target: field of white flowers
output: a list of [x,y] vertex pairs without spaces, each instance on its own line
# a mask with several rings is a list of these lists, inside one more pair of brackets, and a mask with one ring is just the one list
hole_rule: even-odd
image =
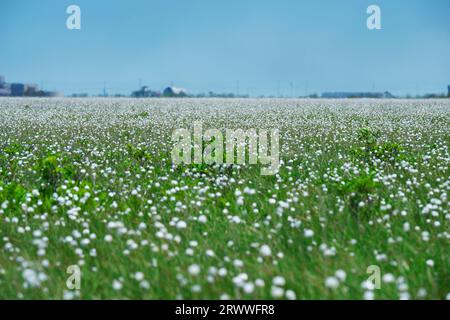
[[[450,220],[449,203],[450,175],[450,100],[415,100],[151,99],[20,99],[2,98],[0,102],[0,299],[101,299],[105,298],[168,299],[450,299]],[[278,175],[261,176],[259,165],[171,165],[172,133],[177,128],[189,128],[195,121],[202,121],[205,128],[245,128],[279,129],[281,166]],[[67,288],[67,268],[74,265],[81,269],[80,290]],[[380,288],[374,288],[367,272],[369,266],[380,270]]]

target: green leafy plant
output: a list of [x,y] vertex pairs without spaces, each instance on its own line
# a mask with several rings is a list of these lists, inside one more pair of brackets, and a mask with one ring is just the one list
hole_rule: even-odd
[[128,154],[132,159],[136,160],[139,164],[143,165],[146,161],[150,161],[151,159],[151,155],[145,149],[136,147],[131,144],[127,144],[126,149]]
[[[363,172],[358,175],[353,175],[345,179],[342,184],[338,184],[338,191],[348,202],[352,213],[356,213],[359,211],[367,211],[367,207],[368,209],[372,203],[370,200],[369,195],[375,193],[381,189],[382,184],[374,180],[375,172],[367,173]],[[361,202],[364,203],[365,209],[359,209],[359,205]]]

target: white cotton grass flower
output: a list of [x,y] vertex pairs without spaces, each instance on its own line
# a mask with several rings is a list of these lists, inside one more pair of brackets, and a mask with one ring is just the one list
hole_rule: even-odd
[[250,187],[245,187],[244,192],[246,194],[252,195],[256,194],[256,190],[254,189],[248,188]]
[[265,283],[263,279],[258,278],[258,279],[255,280],[255,285],[258,287],[264,287],[265,285]]
[[421,299],[425,298],[427,296],[427,292],[425,288],[420,288],[417,293],[417,297]]
[[80,292],[77,290],[65,290],[63,293],[63,299],[66,300],[72,300],[77,297],[79,296]]
[[374,300],[375,296],[374,291],[368,290],[369,291],[365,291],[364,294],[364,300]]
[[140,281],[142,281],[144,278],[144,273],[142,272],[137,272],[133,275],[135,279],[135,280]]
[[194,284],[191,288],[191,291],[195,293],[197,293],[201,292],[202,288],[201,285],[197,284],[195,286]]
[[272,286],[271,289],[271,296],[274,298],[279,298],[283,297],[284,293],[284,289],[276,286]]
[[113,289],[117,291],[121,290],[123,286],[122,282],[118,280],[114,280],[112,285]]
[[346,277],[346,272],[344,270],[340,269],[335,272],[335,276],[340,280],[338,281],[345,281]]
[[189,266],[188,269],[189,274],[193,276],[197,276],[200,272],[200,268],[201,269],[199,265],[197,264],[193,264]]
[[310,238],[314,236],[314,231],[310,229],[305,229],[304,231],[304,235],[306,238]]
[[271,253],[271,248],[267,245],[265,244],[260,247],[260,254],[265,257],[271,256],[272,252]]
[[147,226],[144,222],[141,222],[138,227],[138,229],[143,230],[144,230],[148,227]]
[[426,261],[426,265],[430,267],[434,267],[435,264],[433,260],[429,259],[427,260]]
[[372,281],[366,280],[361,283],[361,287],[366,290],[373,290],[375,289],[375,285]]
[[383,275],[382,280],[385,283],[393,283],[395,281],[395,277],[394,275],[390,273],[387,273]]
[[187,227],[187,223],[185,221],[179,220],[176,224],[176,228],[179,229],[185,229]]
[[189,243],[190,246],[193,247],[197,247],[198,246],[198,242],[194,240],[191,240]]
[[222,267],[222,269],[221,267],[218,271],[218,275],[221,277],[225,277],[227,274],[227,269],[226,269]]
[[253,293],[255,286],[252,282],[248,282],[244,284],[242,288],[243,288],[243,290],[246,294],[250,294]]
[[234,266],[239,268],[244,266],[244,262],[243,261],[239,259],[235,259],[233,262],[233,264]]
[[294,300],[296,299],[296,295],[294,291],[292,290],[286,290],[285,294],[286,298],[286,299],[290,300]]
[[273,285],[278,286],[284,286],[286,282],[284,278],[285,277],[279,276],[275,276],[277,277],[274,277],[272,281]]
[[34,270],[29,268],[30,269],[25,269],[22,273],[22,275],[25,281],[24,287],[27,288],[31,287],[32,288],[36,287],[40,287],[42,283],[43,282],[47,280],[47,276],[45,273]]
[[339,282],[338,278],[334,277],[335,276],[330,276],[325,279],[325,286],[332,289],[336,289],[339,285]]
[[245,273],[241,273],[233,277],[232,281],[236,287],[242,287],[248,280],[248,275]]
[[407,292],[400,292],[399,295],[399,300],[410,300],[410,294]]

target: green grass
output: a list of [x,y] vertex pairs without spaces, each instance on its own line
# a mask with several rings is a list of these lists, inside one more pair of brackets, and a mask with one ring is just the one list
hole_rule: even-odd
[[[322,102],[318,105],[292,100],[139,100],[0,100],[0,299],[61,299],[70,295],[66,283],[68,265],[78,265],[81,269],[81,287],[75,299],[216,299],[227,296],[236,299],[285,299],[287,295],[273,296],[274,277],[283,276],[286,284],[275,286],[294,292],[297,299],[363,299],[368,290],[361,285],[370,276],[365,272],[370,265],[380,266],[382,275],[393,274],[394,282],[382,282],[380,289],[373,290],[375,299],[445,299],[450,292],[449,251],[449,148],[450,106],[448,102],[431,103],[423,110],[423,102]],[[281,158],[284,162],[277,176],[261,176],[259,165],[232,166],[194,165],[173,167],[170,160],[171,134],[174,128],[189,128],[195,119],[203,119],[205,128],[280,128]],[[232,279],[240,274],[247,274],[244,283],[265,282],[248,293]],[[346,276],[336,288],[326,287],[326,280],[339,270],[345,271]],[[26,269],[46,276],[34,286],[27,286]],[[263,257],[259,251],[262,244],[270,247],[272,255]],[[201,268],[198,275],[189,274],[188,269],[193,263]],[[186,228],[177,228],[175,218],[186,222]],[[135,279],[135,272],[143,272],[144,279]],[[242,193],[243,203],[239,205],[237,189]],[[114,281],[122,283],[120,289],[113,289]],[[255,189],[255,194],[244,193],[245,188]],[[207,217],[205,224],[197,220],[200,215]],[[313,230],[313,237],[308,237],[304,230]],[[105,241],[106,235],[112,235],[112,242]]]

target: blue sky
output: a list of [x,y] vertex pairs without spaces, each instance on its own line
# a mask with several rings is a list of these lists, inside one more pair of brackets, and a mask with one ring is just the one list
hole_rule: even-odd
[[[223,92],[237,92],[238,82],[240,93],[275,95],[279,89],[281,94],[291,95],[290,82],[294,95],[327,91],[389,90],[396,94],[434,92],[444,92],[450,83],[450,1],[446,0],[313,0],[306,1],[296,0],[130,0],[126,1],[84,0],[42,0],[38,1],[2,0],[0,4],[0,74],[5,75],[8,81],[34,82],[49,90],[62,90],[67,94],[77,92],[98,93],[102,91],[104,80],[109,93],[129,93],[138,87],[139,79],[155,90],[172,83],[194,93],[212,91]],[[366,27],[366,7],[374,3],[381,7],[382,30],[369,31]],[[66,25],[66,9],[71,3],[81,6],[81,30],[67,30]]]

